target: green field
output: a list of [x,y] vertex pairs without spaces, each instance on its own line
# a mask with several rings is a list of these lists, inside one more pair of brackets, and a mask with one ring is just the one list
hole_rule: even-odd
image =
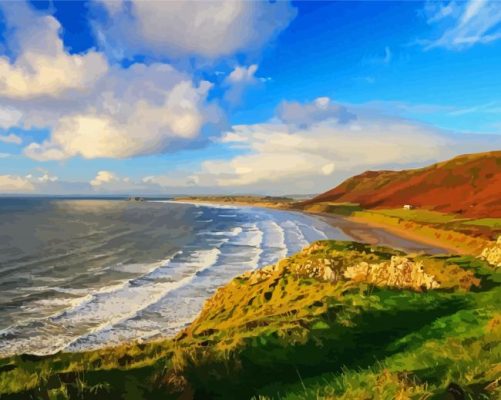
[[407,259],[410,264],[421,265],[424,272],[440,283],[438,288],[427,290],[417,284],[405,287],[387,280],[375,281],[368,277],[346,278],[349,267],[365,265],[386,265],[404,255],[400,252],[348,242],[323,241],[270,268],[238,277],[216,293],[192,325],[174,339],[144,344],[133,344],[97,351],[73,354],[63,353],[48,357],[20,356],[0,360],[0,399],[259,399],[372,399],[443,398],[450,383],[458,385],[468,399],[497,399],[501,394],[499,383],[501,376],[501,274],[486,263],[471,257],[441,257],[419,256]]

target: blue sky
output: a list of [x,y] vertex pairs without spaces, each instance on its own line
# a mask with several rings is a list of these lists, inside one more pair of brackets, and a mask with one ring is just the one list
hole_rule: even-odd
[[501,3],[478,0],[463,2],[224,2],[196,3],[117,1],[0,2],[0,193],[92,194],[109,193],[314,193],[328,189],[349,176],[370,169],[415,167],[468,152],[500,149],[501,140]]

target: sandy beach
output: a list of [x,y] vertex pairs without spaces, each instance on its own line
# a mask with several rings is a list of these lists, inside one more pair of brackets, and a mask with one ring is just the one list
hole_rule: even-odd
[[402,229],[366,221],[360,218],[348,217],[326,213],[315,213],[291,208],[287,203],[275,202],[219,201],[213,199],[208,200],[200,199],[193,200],[185,199],[177,199],[174,201],[196,204],[196,203],[218,205],[251,207],[270,208],[302,213],[314,216],[323,220],[331,225],[340,229],[347,235],[351,237],[356,241],[373,245],[385,246],[401,250],[410,253],[414,253],[421,252],[429,254],[457,254],[461,252],[460,249],[442,244],[437,244],[432,240]]
[[422,237],[416,234],[401,229],[380,225],[382,224],[369,223],[359,218],[338,216],[324,213],[308,213],[321,218],[332,225],[337,227],[357,241],[374,245],[386,246],[403,250],[409,253],[422,252],[429,254],[459,254],[458,249],[448,246],[442,244],[438,245],[431,240]]

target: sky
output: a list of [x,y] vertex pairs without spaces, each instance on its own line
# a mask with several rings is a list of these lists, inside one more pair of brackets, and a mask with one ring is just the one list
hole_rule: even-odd
[[0,194],[77,194],[94,195],[117,194],[314,194],[330,189],[351,176],[367,170],[416,168],[460,154],[501,149],[501,1],[491,1],[365,2],[209,1],[201,2],[96,0],[88,1],[18,1],[0,1]]

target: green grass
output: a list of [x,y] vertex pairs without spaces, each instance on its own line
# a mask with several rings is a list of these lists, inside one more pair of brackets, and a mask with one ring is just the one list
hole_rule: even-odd
[[[457,239],[459,240],[452,239],[453,245],[458,245],[458,242],[464,242],[469,237],[473,240],[481,241],[484,240],[495,240],[501,233],[501,218],[482,218],[478,219],[466,218],[458,215],[445,213],[423,209],[415,209],[407,210],[402,208],[390,209],[364,209],[357,204],[349,203],[337,203],[325,202],[308,205],[305,209],[306,211],[322,213],[330,213],[345,216],[352,216],[393,226],[400,225],[406,229],[410,229],[416,233],[428,236],[430,232],[425,233],[423,230],[419,229],[420,226],[446,232],[463,234],[467,236]],[[476,252],[478,246],[474,245],[472,248],[466,246],[470,251]],[[408,225],[403,226],[407,222],[416,225],[412,228]],[[446,235],[438,233],[447,243]]]
[[330,213],[344,216],[348,216],[352,215],[355,211],[362,211],[363,209],[360,205],[352,203],[337,203],[324,202],[320,203],[315,203],[302,208],[306,211],[310,212],[323,213]]
[[480,219],[470,220],[464,222],[464,224],[469,225],[474,225],[486,227],[497,230],[501,230],[501,218],[484,218]]
[[[402,252],[349,242],[323,241],[279,263],[275,268],[238,277],[215,294],[195,321],[174,339],[144,344],[133,343],[108,349],[81,353],[62,353],[47,357],[19,356],[0,360],[0,399],[193,399],[409,399],[442,398],[450,383],[458,384],[470,399],[497,399],[501,394],[498,384],[501,374],[501,312],[499,308],[501,274],[484,262],[471,257],[418,256],[415,260],[423,262],[426,272],[436,275],[442,287],[435,290],[401,290],[383,283],[376,286],[362,282],[356,283],[343,278],[343,270],[359,262],[381,263]],[[323,276],[327,264],[336,277],[326,281]]]
[[375,212],[385,215],[411,221],[434,224],[446,224],[452,222],[456,222],[465,219],[452,214],[447,214],[439,212],[422,209],[414,209],[408,210],[400,208],[401,209],[384,209],[372,210]]

